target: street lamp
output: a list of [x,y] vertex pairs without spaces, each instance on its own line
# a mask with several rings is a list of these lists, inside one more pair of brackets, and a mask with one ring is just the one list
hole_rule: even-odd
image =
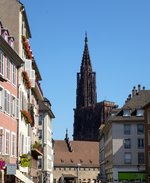
[[79,162],[77,165],[77,183],[79,183],[79,168],[81,165]]

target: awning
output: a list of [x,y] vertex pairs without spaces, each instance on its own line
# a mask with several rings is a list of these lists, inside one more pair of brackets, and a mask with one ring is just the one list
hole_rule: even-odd
[[15,176],[20,180],[25,183],[35,183],[27,177],[18,170],[16,170],[16,172]]
[[145,180],[146,179],[146,175],[145,172],[118,172],[118,176],[119,180]]

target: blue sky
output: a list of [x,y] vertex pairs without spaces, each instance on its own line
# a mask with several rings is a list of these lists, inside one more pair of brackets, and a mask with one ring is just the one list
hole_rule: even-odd
[[75,108],[76,102],[76,75],[79,71],[83,52],[85,32],[88,34],[88,42],[90,55],[92,63],[93,71],[96,71],[97,93],[97,100],[100,101],[106,100],[113,101],[121,107],[129,94],[131,93],[133,86],[140,84],[150,90],[150,4],[150,0],[93,0],[66,0],[62,1],[58,0],[45,0],[41,1],[33,0],[22,0],[22,2],[25,6],[31,31],[32,37],[30,40],[32,49],[41,73],[42,77],[41,85],[45,96],[52,102],[52,109],[56,117],[53,121],[53,139],[64,139],[66,128],[69,130],[70,139],[72,139],[74,117],[73,108]]

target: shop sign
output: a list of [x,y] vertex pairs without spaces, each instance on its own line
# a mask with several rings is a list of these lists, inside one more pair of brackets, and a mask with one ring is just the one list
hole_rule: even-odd
[[15,175],[16,173],[16,164],[7,164],[7,175]]
[[0,170],[4,169],[5,165],[5,161],[0,160]]

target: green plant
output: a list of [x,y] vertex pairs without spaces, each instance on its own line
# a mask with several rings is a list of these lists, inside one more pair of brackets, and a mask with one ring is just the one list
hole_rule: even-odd
[[20,161],[19,162],[20,166],[25,167],[30,167],[31,165],[31,158],[26,154],[22,154],[20,157]]
[[36,142],[33,144],[32,145],[33,150],[34,148],[39,149],[41,146],[41,142],[34,141]]

